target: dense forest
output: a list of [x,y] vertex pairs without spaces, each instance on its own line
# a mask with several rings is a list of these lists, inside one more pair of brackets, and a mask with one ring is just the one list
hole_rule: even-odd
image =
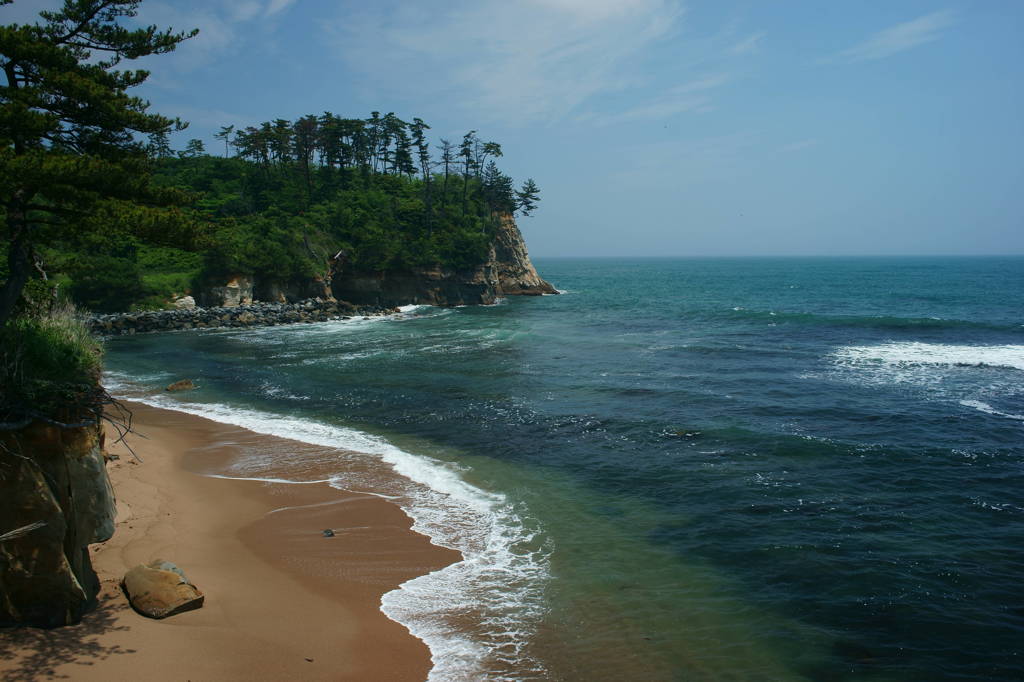
[[324,272],[330,258],[339,255],[350,269],[374,271],[422,267],[473,268],[486,258],[498,215],[518,212],[528,216],[537,205],[539,191],[532,179],[518,187],[495,164],[503,151],[498,143],[482,140],[471,130],[456,144],[442,138],[434,151],[425,136],[429,126],[417,117],[410,124],[391,113],[374,112],[366,119],[341,118],[330,113],[290,121],[279,119],[243,129],[226,126],[215,137],[225,145],[210,155],[199,139],[190,140],[183,151],[172,151],[166,132],[150,135],[147,147],[155,185],[186,192],[187,199],[178,218],[140,230],[135,217],[101,212],[89,219],[103,224],[53,243],[44,255],[48,267],[58,275],[55,281],[77,302],[96,311],[161,307],[174,295],[237,273],[280,282],[313,277]]

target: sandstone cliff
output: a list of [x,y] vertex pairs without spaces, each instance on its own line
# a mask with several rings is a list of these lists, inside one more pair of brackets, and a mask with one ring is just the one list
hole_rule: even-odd
[[5,524],[0,530],[0,625],[30,625],[48,627],[77,623],[94,602],[99,585],[89,559],[88,544],[109,539],[113,535],[115,514],[114,496],[106,473],[102,451],[102,431],[98,425],[64,428],[37,421],[17,431],[0,431],[0,518]]

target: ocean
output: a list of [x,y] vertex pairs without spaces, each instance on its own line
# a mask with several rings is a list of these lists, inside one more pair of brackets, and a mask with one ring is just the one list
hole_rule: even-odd
[[[465,560],[386,594],[381,609],[428,643],[435,661],[431,679],[700,680],[1022,680],[1024,668],[1024,258],[862,258],[636,259],[536,259],[537,270],[564,295],[512,298],[488,307],[408,307],[390,317],[252,329],[190,331],[109,339],[107,386],[118,395],[321,446],[316,471],[335,467],[334,486],[383,493],[400,504],[434,543],[461,550]],[[287,452],[244,452],[224,475],[307,480],[313,465]],[[353,456],[393,473],[379,479],[345,473]],[[196,380],[197,391],[166,395],[161,388],[182,377]]]

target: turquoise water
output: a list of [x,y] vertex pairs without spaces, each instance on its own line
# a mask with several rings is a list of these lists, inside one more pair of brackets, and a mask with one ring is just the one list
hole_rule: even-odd
[[[339,453],[337,486],[383,486],[436,542],[463,550],[467,561],[387,595],[383,609],[425,639],[434,651],[436,679],[503,678],[738,680],[1007,680],[1024,678],[1024,262],[1020,258],[730,259],[538,260],[538,270],[566,295],[510,300],[498,306],[451,309],[415,307],[389,319],[115,338],[109,344],[110,381],[122,394],[318,444],[363,451],[409,479],[409,485],[346,479]],[[236,469],[248,475],[283,465],[282,453],[251,453]],[[182,376],[196,379],[201,389],[179,397],[158,395],[163,385]],[[301,480],[303,464],[291,461],[289,471]],[[330,450],[317,465],[331,467]]]

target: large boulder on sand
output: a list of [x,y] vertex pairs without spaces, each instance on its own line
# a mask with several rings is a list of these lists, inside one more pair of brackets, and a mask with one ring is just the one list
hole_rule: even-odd
[[188,581],[183,572],[173,563],[160,559],[156,559],[147,565],[139,564],[127,572],[123,580],[123,586],[133,607],[143,615],[157,619],[200,608],[204,601],[204,594]]

